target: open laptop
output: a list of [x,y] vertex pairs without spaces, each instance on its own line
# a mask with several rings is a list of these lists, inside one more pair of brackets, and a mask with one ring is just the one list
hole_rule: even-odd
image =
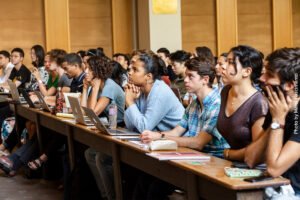
[[40,92],[41,91],[34,91],[34,92],[38,98],[41,105],[41,107],[44,111],[53,112],[51,111],[55,108],[51,108],[45,101],[44,98]]
[[122,135],[133,136],[140,136],[140,134],[136,132],[132,132],[127,130],[120,130],[110,129],[102,123],[98,116],[96,115],[92,109],[84,107],[82,107],[85,112],[85,113],[90,119],[94,124],[98,130],[102,133],[107,134],[105,135],[118,136]]
[[10,92],[12,96],[12,100],[19,103],[23,104],[27,104],[26,100],[22,97],[19,96],[19,93],[17,88],[15,84],[12,80],[8,79],[7,81],[10,88]]
[[69,102],[75,119],[77,123],[82,124],[88,126],[94,126],[94,124],[90,119],[85,117],[81,109],[80,102],[79,104],[79,99],[75,97],[68,96]]
[[20,91],[22,95],[26,101],[30,108],[40,108],[40,104],[36,104],[32,101],[30,97],[26,91],[27,90],[21,89],[20,90]]

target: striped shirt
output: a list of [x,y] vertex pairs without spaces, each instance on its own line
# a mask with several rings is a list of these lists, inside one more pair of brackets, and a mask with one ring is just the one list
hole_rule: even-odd
[[185,113],[179,125],[188,131],[182,135],[188,137],[193,137],[197,136],[201,132],[206,132],[212,136],[212,140],[207,144],[206,144],[202,150],[203,152],[211,154],[218,157],[223,157],[223,152],[225,148],[230,148],[226,141],[218,131],[216,126],[217,122],[218,114],[219,114],[221,101],[219,92],[217,88],[215,88],[205,97],[203,101],[203,105],[202,106],[198,99],[194,100],[185,111]]

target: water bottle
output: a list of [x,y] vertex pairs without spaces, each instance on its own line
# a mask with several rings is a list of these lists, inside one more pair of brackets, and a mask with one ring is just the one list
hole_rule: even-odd
[[116,129],[117,127],[117,105],[113,102],[112,102],[109,107],[109,128],[112,129]]
[[58,86],[56,96],[55,112],[56,113],[62,113],[64,108],[64,97],[63,93],[60,86],[59,88]]

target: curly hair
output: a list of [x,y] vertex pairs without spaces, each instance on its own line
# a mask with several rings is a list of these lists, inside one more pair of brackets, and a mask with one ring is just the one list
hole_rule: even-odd
[[108,59],[107,59],[103,57],[93,56],[89,58],[87,62],[90,70],[92,71],[95,78],[98,78],[105,81],[106,80],[111,77],[112,72],[113,70]]

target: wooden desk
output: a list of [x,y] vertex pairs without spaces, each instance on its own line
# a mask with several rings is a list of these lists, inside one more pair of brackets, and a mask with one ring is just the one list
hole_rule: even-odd
[[[204,162],[203,165],[191,165],[186,162],[180,161],[160,161],[144,154],[148,151],[132,143],[119,140],[94,131],[84,126],[78,125],[68,120],[64,120],[48,113],[18,105],[16,105],[16,116],[21,116],[25,118],[36,122],[38,129],[37,133],[40,141],[41,135],[39,130],[41,126],[46,127],[68,137],[68,142],[70,157],[71,167],[74,167],[74,160],[73,141],[77,141],[87,145],[107,154],[112,156],[113,162],[115,184],[117,199],[122,199],[121,175],[120,168],[120,162],[124,162],[145,172],[159,178],[185,190],[187,194],[188,199],[199,199],[199,197],[206,199],[262,199],[263,189],[267,186],[272,186],[288,184],[289,180],[282,178],[277,178],[273,180],[257,183],[248,183],[240,179],[227,177],[224,173],[224,167],[231,165],[231,162],[214,157],[208,162]],[[180,148],[179,151],[194,151],[184,148]]]

